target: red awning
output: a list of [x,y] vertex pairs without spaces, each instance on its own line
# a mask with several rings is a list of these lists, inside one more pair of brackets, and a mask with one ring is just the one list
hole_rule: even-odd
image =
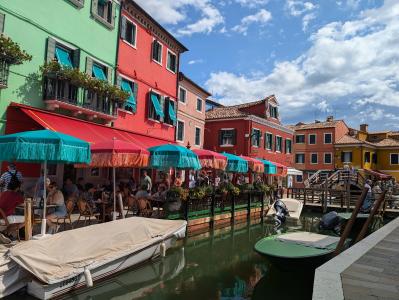
[[392,178],[392,176],[382,173],[381,172],[372,170],[364,169],[365,172],[375,177],[376,177],[381,180],[388,180]]
[[146,149],[151,147],[169,143],[173,143],[173,141],[155,138],[127,131],[89,122],[82,120],[45,111],[33,108],[29,108],[21,105],[14,105],[18,108],[25,114],[44,128],[55,131],[64,133],[84,140],[91,143],[105,142],[110,141],[115,138],[122,141],[131,142]]

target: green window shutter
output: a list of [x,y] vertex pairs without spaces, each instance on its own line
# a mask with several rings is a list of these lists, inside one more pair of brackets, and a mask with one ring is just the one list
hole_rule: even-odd
[[91,12],[93,15],[97,15],[98,13],[98,0],[92,0],[91,11]]
[[56,42],[53,38],[49,37],[48,36],[47,43],[47,47],[46,62],[50,62],[54,59],[55,55]]
[[93,60],[89,57],[87,57],[86,60],[86,73],[90,76],[92,76]]
[[107,78],[108,82],[112,84],[113,82],[113,68],[109,67],[106,67],[107,74]]
[[0,14],[0,33],[3,33],[4,31],[5,15],[1,13]]
[[111,18],[111,24],[114,28],[115,24],[116,10],[117,7],[115,2],[114,4],[113,0],[111,3],[112,7],[111,9],[112,13]]
[[126,40],[126,33],[127,23],[127,19],[124,17],[122,17],[121,22],[121,38],[124,40]]
[[134,114],[135,113],[137,112],[138,98],[137,99],[138,93],[138,84],[135,82],[133,82],[133,95],[136,102],[136,104],[133,109]]
[[72,55],[73,65],[75,68],[79,68],[80,66],[80,49],[77,49],[73,51]]

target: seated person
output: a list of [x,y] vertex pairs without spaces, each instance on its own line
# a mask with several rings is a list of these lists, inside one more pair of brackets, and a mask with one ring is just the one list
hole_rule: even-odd
[[153,198],[160,201],[166,201],[167,188],[166,187],[164,184],[160,184],[156,193],[152,195]]
[[135,196],[137,200],[138,199],[142,199],[142,198],[150,200],[151,198],[151,196],[147,190],[147,185],[143,185],[145,184],[141,185],[138,191]]
[[24,202],[24,199],[20,192],[19,193],[21,184],[20,182],[11,182],[8,186],[8,190],[0,194],[0,207],[3,211],[9,223],[12,224],[24,223],[24,216],[16,215],[15,212],[16,207]]
[[97,203],[99,199],[96,189],[92,183],[86,183],[85,186],[85,191],[82,195],[82,199],[85,200],[93,211],[97,211]]
[[58,189],[56,182],[52,182],[49,186],[48,189],[49,193],[47,199],[47,203],[51,205],[56,205],[55,210],[55,211],[48,215],[47,216],[47,223],[49,227],[48,233],[51,234],[56,233],[58,230],[59,224],[58,226],[54,223],[57,218],[65,217],[67,214],[66,206],[65,205],[63,193]]

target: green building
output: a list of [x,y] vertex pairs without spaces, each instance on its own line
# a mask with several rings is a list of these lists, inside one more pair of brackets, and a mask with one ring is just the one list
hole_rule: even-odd
[[77,68],[93,77],[114,83],[117,52],[120,5],[118,0],[0,0],[0,30],[5,36],[9,37],[32,56],[32,60],[19,65],[12,65],[9,70],[7,85],[0,86],[0,134],[4,134],[7,107],[12,102],[24,104],[35,107],[61,111],[64,113],[103,123],[110,123],[115,117],[115,103],[108,97],[103,99],[88,88],[84,88],[67,80],[61,80],[56,77],[43,77],[40,68],[45,62],[56,61],[62,66]]

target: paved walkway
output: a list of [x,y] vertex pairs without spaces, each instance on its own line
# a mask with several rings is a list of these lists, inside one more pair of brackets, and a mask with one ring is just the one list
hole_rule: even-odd
[[316,269],[313,293],[313,300],[399,300],[399,217],[392,221],[360,242],[350,248],[317,269]]
[[397,228],[384,239],[365,254],[341,274],[345,300],[372,300],[381,299],[388,300],[399,299],[399,228]]

